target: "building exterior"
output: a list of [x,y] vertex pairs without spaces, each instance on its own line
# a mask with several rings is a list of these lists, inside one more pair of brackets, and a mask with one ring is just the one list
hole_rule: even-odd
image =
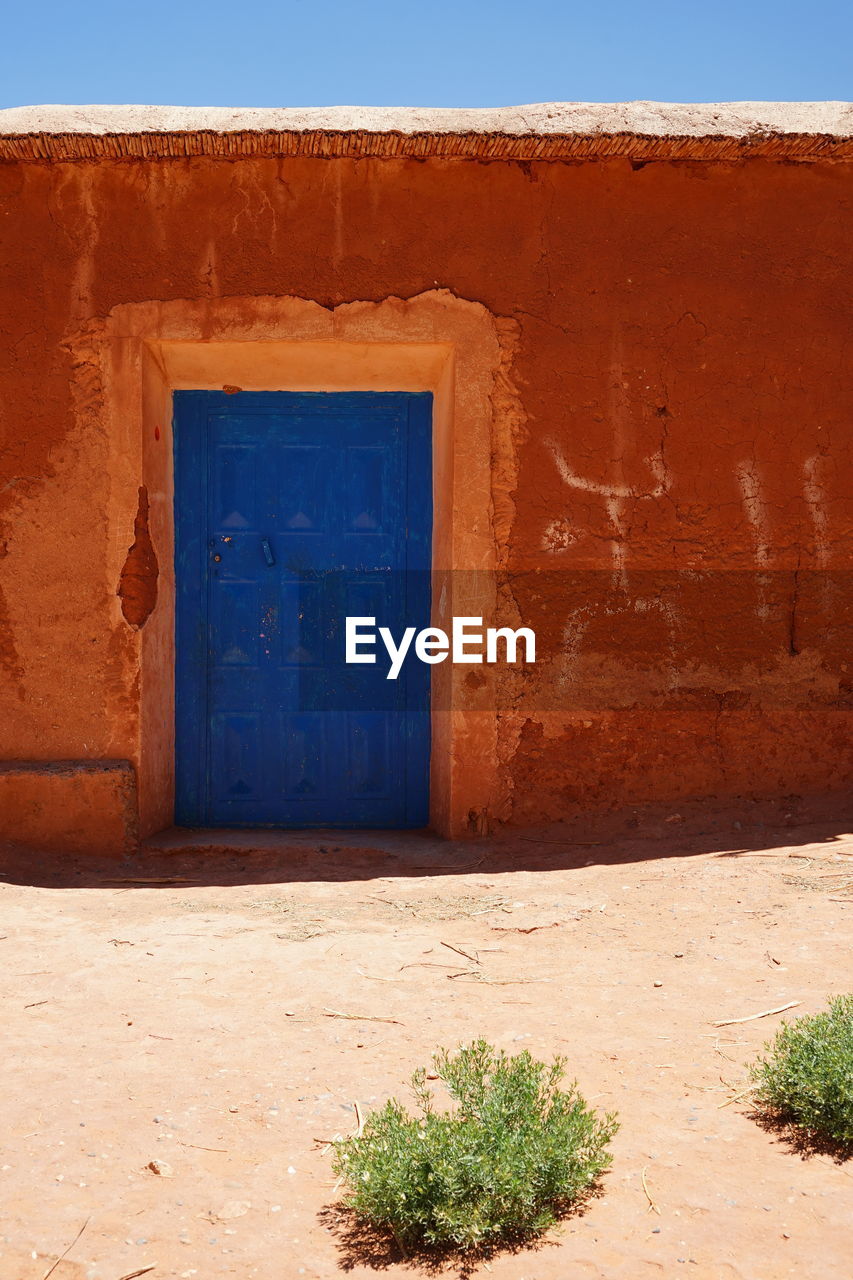
[[[21,108],[0,113],[0,835],[59,848],[121,850],[176,820],[187,823],[417,826],[455,836],[651,801],[843,792],[853,777],[853,460],[851,338],[853,107],[827,103],[700,106],[554,104],[497,111],[236,111],[166,108]],[[337,612],[391,608],[396,623],[451,627],[455,615],[536,632],[536,663],[421,664],[386,697],[377,683],[362,705],[309,627],[318,581],[351,570]]]

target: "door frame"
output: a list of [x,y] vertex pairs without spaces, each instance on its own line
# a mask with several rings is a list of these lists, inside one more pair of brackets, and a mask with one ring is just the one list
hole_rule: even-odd
[[[483,306],[438,289],[408,300],[349,303],[331,310],[298,298],[243,298],[122,304],[104,320],[69,339],[68,348],[75,362],[75,397],[80,417],[96,418],[106,436],[113,485],[107,517],[110,525],[108,579],[115,591],[137,510],[140,485],[148,492],[151,536],[159,562],[158,605],[139,629],[125,622],[116,597],[112,615],[123,649],[121,676],[127,690],[128,720],[125,739],[115,752],[129,758],[137,773],[140,834],[144,837],[174,823],[174,551],[171,398],[173,390],[342,391],[431,391],[433,395],[433,625],[449,629],[452,613],[493,617],[496,597],[495,570],[504,562],[513,509],[517,448],[526,426],[510,373],[519,331],[515,322],[495,317]],[[465,683],[466,671],[444,663],[432,670],[430,827],[452,839],[483,832],[507,814],[512,797],[501,762],[520,730],[511,716],[502,716],[509,745],[499,743],[493,668],[485,668],[475,690]]]

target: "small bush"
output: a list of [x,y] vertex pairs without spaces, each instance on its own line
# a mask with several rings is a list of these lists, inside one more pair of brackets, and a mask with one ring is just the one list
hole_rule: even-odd
[[853,993],[832,999],[826,1011],[783,1024],[774,1040],[765,1045],[767,1056],[759,1059],[752,1069],[756,1103],[782,1120],[793,1122],[809,1132],[843,1145],[853,1144]]
[[566,1092],[557,1088],[564,1075],[565,1059],[558,1059],[550,1066],[533,1059],[527,1051],[511,1058],[480,1040],[451,1054],[444,1050],[434,1056],[435,1071],[454,1102],[449,1112],[436,1112],[424,1068],[414,1073],[411,1083],[421,1114],[413,1118],[395,1098],[367,1118],[361,1134],[336,1143],[335,1171],[348,1184],[347,1204],[363,1220],[375,1227],[389,1229],[400,1245],[470,1247],[537,1235],[552,1225],[612,1161],[606,1147],[619,1126],[613,1114],[597,1119],[573,1084]]

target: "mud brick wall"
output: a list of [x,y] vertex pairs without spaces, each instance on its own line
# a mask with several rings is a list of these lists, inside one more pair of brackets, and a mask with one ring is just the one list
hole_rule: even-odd
[[135,636],[161,606],[164,559],[140,477],[120,543],[124,574],[115,574],[107,518],[114,482],[95,378],[74,376],[82,345],[122,304],[281,296],[312,300],[321,308],[433,293],[478,303],[515,335],[506,376],[519,409],[509,452],[495,458],[500,616],[537,629],[536,669],[505,673],[499,692],[497,755],[504,797],[497,817],[515,823],[559,819],[589,808],[688,796],[781,795],[843,789],[853,776],[850,568],[853,549],[853,369],[850,363],[853,171],[849,164],[606,158],[573,161],[199,156],[194,158],[0,163],[0,410],[3,436],[0,496],[0,757],[6,760],[139,760],[139,651]]

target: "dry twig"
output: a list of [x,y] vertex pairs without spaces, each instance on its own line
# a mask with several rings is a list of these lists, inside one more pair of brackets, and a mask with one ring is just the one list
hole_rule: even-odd
[[442,941],[441,945],[451,950],[469,960],[473,963],[480,965],[481,963],[477,955],[473,955],[451,944]]
[[780,1013],[801,1004],[801,1001],[792,1001],[784,1005],[759,1012],[745,1017],[716,1021],[712,1023],[715,1027],[719,1027],[744,1023]]
[[548,983],[552,980],[547,978],[537,979],[529,978],[498,980],[500,979],[488,979],[484,977],[481,971],[469,969],[445,975],[448,979],[467,978],[474,979],[480,985],[504,986],[509,985],[523,985]]
[[654,1211],[660,1217],[660,1210],[650,1194],[646,1179],[646,1167],[644,1167],[641,1176],[642,1185],[649,1205],[649,1209]]
[[726,1107],[753,1092],[756,1086],[755,1085],[751,1085],[743,1090],[733,1095],[718,1105],[717,1110]]
[[74,1239],[48,1269],[43,1276],[43,1280],[48,1280],[48,1277],[52,1274],[78,1241],[85,1230],[90,1220],[89,1216],[79,1230]]
[[536,931],[562,926],[563,921],[555,921],[550,924],[544,925],[536,925],[528,927],[490,926],[492,931],[507,932],[516,932],[522,934],[530,934]]
[[326,1008],[324,1008],[324,1015],[329,1017],[348,1020],[363,1021],[367,1021],[403,1025],[399,1020],[388,1017],[363,1015],[351,1014]]
[[416,913],[408,904],[402,905],[391,900],[377,896],[371,895],[369,900],[381,903],[397,910],[404,914],[410,914],[416,917]]

